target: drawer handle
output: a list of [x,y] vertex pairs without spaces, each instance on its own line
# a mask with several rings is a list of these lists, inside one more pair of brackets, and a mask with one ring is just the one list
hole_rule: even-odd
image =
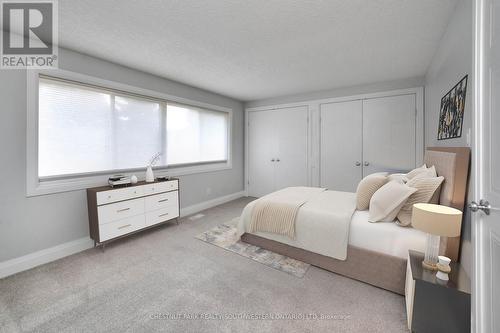
[[169,215],[169,213],[165,213],[160,215],[158,216],[161,217]]
[[168,201],[168,199],[163,199],[161,200],[157,201],[160,203]]
[[122,209],[116,211],[118,212],[122,212],[130,210],[130,208],[126,208]]
[[124,225],[117,228],[119,229],[122,229],[127,228],[131,226],[131,224],[126,224],[128,225]]

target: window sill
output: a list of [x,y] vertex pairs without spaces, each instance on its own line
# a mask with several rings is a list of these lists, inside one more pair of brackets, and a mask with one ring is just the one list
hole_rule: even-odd
[[[108,174],[90,175],[89,176],[52,180],[45,180],[41,181],[38,179],[27,183],[27,197],[31,197],[52,194],[74,191],[83,190],[92,187],[107,185],[108,179],[113,173]],[[153,170],[156,177],[168,176],[171,177],[183,176],[193,174],[206,173],[232,169],[231,162],[218,163],[169,168],[157,168]],[[120,171],[120,173],[129,176],[135,174],[140,180],[144,180],[145,176],[145,167],[144,170],[125,172]]]

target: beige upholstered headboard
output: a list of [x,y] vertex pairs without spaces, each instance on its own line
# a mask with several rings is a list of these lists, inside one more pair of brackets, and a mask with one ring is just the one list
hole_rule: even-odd
[[[428,147],[426,150],[424,160],[428,167],[434,165],[438,176],[443,176],[445,180],[441,187],[440,204],[452,207],[464,211],[464,207],[467,193],[470,158],[470,149],[466,147]],[[460,241],[461,237],[455,237],[451,238],[443,237],[441,239],[440,253],[449,257],[454,261],[458,261],[460,250]]]

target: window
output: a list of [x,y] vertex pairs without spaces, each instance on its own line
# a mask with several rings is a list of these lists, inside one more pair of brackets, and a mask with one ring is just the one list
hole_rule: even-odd
[[39,177],[58,176],[137,168],[145,166],[149,158],[156,153],[162,151],[162,116],[159,103],[117,95],[111,93],[50,80],[42,79],[39,85]]
[[196,109],[174,104],[167,104],[167,160],[170,165],[217,161],[226,161],[228,157],[227,145],[228,121],[228,117],[227,113]]
[[163,154],[157,166],[167,169],[171,167],[179,172],[182,167],[200,165],[229,163],[229,151],[230,113],[174,102],[164,99],[56,78],[40,76],[38,80],[38,132],[37,142],[38,154],[37,177],[39,182],[68,178],[92,176],[98,174],[110,174],[118,171],[123,172],[145,168],[152,156],[159,152]]

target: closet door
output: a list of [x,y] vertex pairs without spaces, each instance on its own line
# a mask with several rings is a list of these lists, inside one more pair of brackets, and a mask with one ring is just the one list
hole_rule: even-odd
[[333,190],[354,192],[362,176],[362,100],[324,104],[320,105],[320,115],[321,119],[320,132],[320,186]]
[[259,197],[274,191],[275,185],[275,169],[277,150],[277,136],[276,125],[278,121],[278,117],[277,112],[273,110],[267,111],[253,111],[248,113],[248,160],[248,192],[249,196]]
[[275,110],[278,118],[274,123],[277,136],[277,146],[278,152],[276,156],[275,191],[290,186],[308,186],[308,106],[301,106],[301,107],[285,108]]
[[364,176],[376,172],[383,171],[398,172],[410,170],[415,167],[416,161],[416,98],[414,94],[404,95],[363,100],[363,172]]

